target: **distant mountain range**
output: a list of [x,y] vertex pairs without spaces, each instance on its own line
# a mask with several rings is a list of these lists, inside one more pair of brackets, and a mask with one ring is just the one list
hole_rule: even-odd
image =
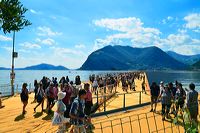
[[166,53],[175,59],[185,64],[190,65],[194,64],[195,63],[200,60],[200,54],[194,55],[182,55],[172,51],[167,51]]
[[[30,66],[23,68],[15,68],[15,70],[67,70],[69,69],[63,66],[56,66],[48,64],[43,63],[41,64]],[[6,68],[0,67],[0,70],[10,70],[10,68]]]
[[188,67],[189,66],[175,59],[160,49],[154,46],[153,47],[141,48],[135,48],[128,46],[107,46],[103,48],[96,51],[89,55],[87,59],[80,69],[83,70],[156,70],[171,70],[169,69],[177,70],[175,69],[180,70],[187,69]]
[[195,69],[199,69],[200,71],[200,59],[199,61],[193,64],[192,67]]
[[[93,53],[89,55],[87,59],[81,67],[80,70],[194,70],[199,69],[200,71],[200,54],[196,55],[182,55],[172,51],[165,52],[163,51],[157,47],[153,46],[154,47],[139,48],[135,48],[128,46],[107,46],[103,48],[93,52]],[[42,63],[42,64],[30,66],[23,68],[15,68],[15,70],[69,70],[69,69],[63,66],[56,66],[48,64]],[[0,70],[10,70],[10,68],[8,68],[0,67]]]

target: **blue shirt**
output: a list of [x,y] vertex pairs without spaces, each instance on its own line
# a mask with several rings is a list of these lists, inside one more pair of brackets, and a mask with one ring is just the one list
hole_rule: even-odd
[[[79,118],[84,118],[85,116],[84,110],[85,108],[85,101],[80,100],[78,97],[76,98],[75,98],[71,106],[70,113],[70,114]],[[84,122],[78,119],[76,119],[70,118],[70,123],[73,125],[79,125],[79,126],[84,124]]]

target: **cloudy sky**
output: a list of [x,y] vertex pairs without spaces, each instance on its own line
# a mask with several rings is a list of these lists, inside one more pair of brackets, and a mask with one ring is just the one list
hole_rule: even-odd
[[[19,57],[16,60],[15,67],[22,67],[42,63],[48,63],[56,65],[62,65],[69,68],[79,68],[87,58],[88,55],[92,52],[107,45],[128,45],[134,47],[140,47],[155,46],[159,47],[165,51],[171,50],[183,54],[191,55],[192,54],[200,54],[200,4],[199,0],[22,0],[22,4],[30,10],[26,13],[26,17],[32,22],[32,25],[24,29],[16,34],[16,45],[15,50],[19,53]],[[0,66],[6,67],[10,67],[11,59],[12,34],[4,34],[1,30],[0,35]]]

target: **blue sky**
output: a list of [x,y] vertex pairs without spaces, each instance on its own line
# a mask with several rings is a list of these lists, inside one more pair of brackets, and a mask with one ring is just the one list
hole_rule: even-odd
[[[25,7],[29,9],[25,16],[32,22],[32,25],[16,33],[16,45],[15,50],[19,53],[19,57],[16,60],[15,67],[22,67],[42,63],[48,63],[56,65],[62,65],[69,68],[79,68],[87,58],[88,55],[94,51],[107,45],[127,45],[135,47],[140,47],[155,46],[159,47],[165,51],[170,50],[183,54],[191,55],[192,54],[200,54],[200,2],[196,0],[118,0],[49,0],[21,0]],[[10,67],[11,58],[12,34],[6,34],[5,36],[1,30],[0,35],[0,66],[6,67]]]

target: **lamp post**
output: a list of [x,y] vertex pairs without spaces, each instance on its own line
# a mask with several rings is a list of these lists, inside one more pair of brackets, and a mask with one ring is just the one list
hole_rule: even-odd
[[12,64],[11,69],[12,67],[11,72],[11,95],[14,95],[14,80],[15,76],[14,69],[14,58],[17,57],[15,53],[14,47],[15,41],[15,30],[13,33],[13,41],[12,54]]

